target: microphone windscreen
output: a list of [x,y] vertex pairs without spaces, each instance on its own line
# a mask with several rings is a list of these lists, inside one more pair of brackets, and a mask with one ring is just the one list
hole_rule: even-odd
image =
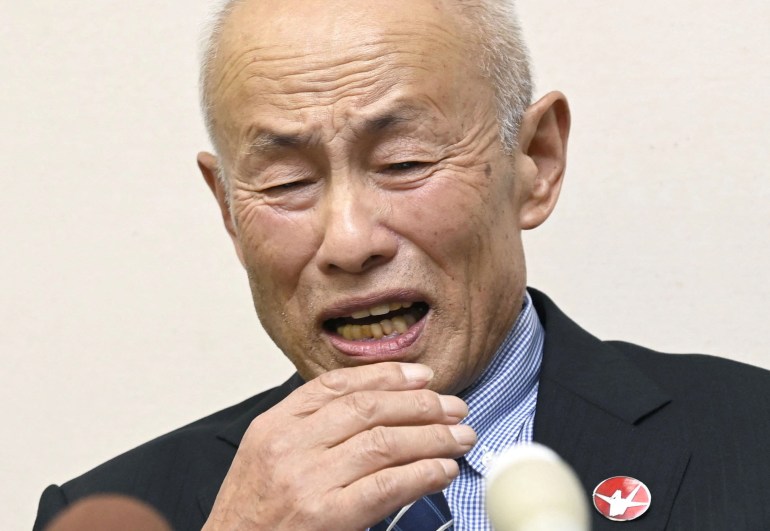
[[60,514],[44,529],[47,531],[172,531],[171,525],[154,509],[145,503],[131,497],[120,495],[105,495],[91,496],[78,501]]
[[486,506],[491,523],[497,531],[589,531],[590,525],[588,505],[585,493],[574,471],[554,452],[541,444],[517,445],[505,451],[493,461],[487,477]]

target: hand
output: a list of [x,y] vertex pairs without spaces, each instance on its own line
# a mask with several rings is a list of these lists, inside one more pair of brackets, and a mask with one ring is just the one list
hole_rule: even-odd
[[444,489],[460,473],[455,459],[467,452],[476,441],[471,427],[457,424],[467,415],[467,405],[457,397],[440,395],[425,388],[434,373],[428,368],[419,364],[380,363],[331,371],[302,386],[277,405],[252,421],[220,490],[204,530],[360,530],[373,525],[401,507],[424,495]]

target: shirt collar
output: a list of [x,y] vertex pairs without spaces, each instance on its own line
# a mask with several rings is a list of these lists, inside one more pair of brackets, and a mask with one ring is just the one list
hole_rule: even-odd
[[518,433],[526,415],[534,415],[535,397],[542,357],[544,331],[536,313],[529,294],[526,290],[522,309],[516,321],[492,359],[490,364],[473,385],[458,395],[468,403],[469,413],[462,423],[472,426],[477,433],[477,444],[465,457],[469,464],[482,474],[486,469],[487,456],[498,453],[512,443],[511,437],[500,433],[505,431]]

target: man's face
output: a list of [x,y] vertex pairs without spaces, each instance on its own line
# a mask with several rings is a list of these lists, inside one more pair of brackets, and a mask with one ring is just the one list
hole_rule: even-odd
[[525,281],[519,214],[521,201],[514,177],[514,162],[500,147],[493,91],[474,62],[474,49],[442,1],[402,0],[385,2],[284,0],[243,3],[228,19],[211,88],[221,159],[230,183],[231,234],[250,281],[256,310],[266,331],[307,380],[334,368],[391,360],[425,363],[437,373],[431,387],[444,392],[459,392],[481,373],[520,311]]

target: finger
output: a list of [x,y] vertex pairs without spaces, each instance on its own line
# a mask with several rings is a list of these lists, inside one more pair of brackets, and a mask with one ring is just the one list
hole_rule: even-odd
[[[364,477],[385,469],[434,458],[456,459],[469,451],[476,442],[476,434],[469,425],[455,425],[449,426],[436,424],[428,426],[390,427],[377,427],[362,433],[324,453],[322,460],[328,463],[325,468],[335,470],[334,479],[338,486],[348,485]],[[344,463],[345,467],[340,467],[338,463]]]
[[340,501],[337,506],[353,508],[351,514],[343,516],[349,517],[350,527],[358,529],[370,527],[402,507],[428,494],[440,491],[447,487],[460,472],[457,463],[450,459],[429,459],[394,468],[389,468],[363,478],[340,491]]
[[433,371],[425,365],[408,363],[384,362],[369,365],[332,370],[305,384],[289,395],[278,407],[296,416],[303,417],[316,411],[331,401],[343,396],[360,391],[371,390],[404,390],[424,388],[433,377]]
[[379,426],[422,426],[432,424],[456,424],[468,415],[468,408],[463,400],[455,396],[441,395],[426,389],[405,391],[360,391],[343,396],[330,402],[303,420],[302,430],[313,438],[312,442],[330,448],[366,430]]

